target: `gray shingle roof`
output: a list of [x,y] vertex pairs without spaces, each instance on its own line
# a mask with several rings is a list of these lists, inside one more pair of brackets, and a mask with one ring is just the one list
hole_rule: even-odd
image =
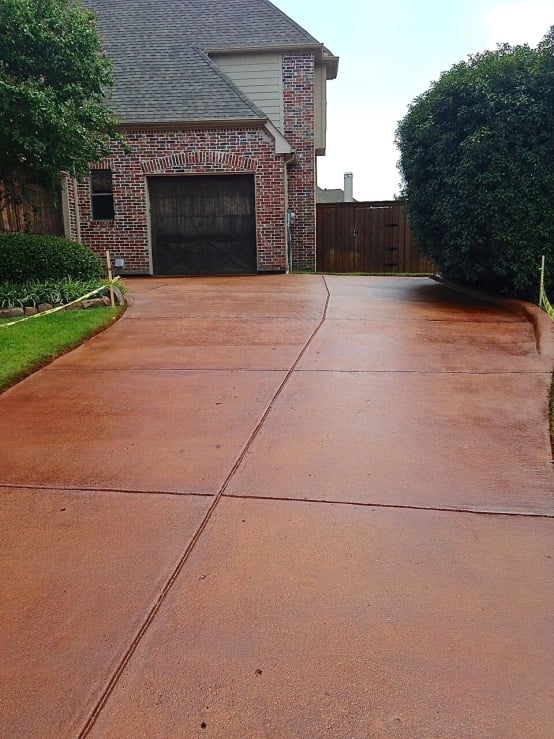
[[[317,190],[317,202],[326,204],[330,203],[334,203],[345,202],[344,198],[345,194],[343,189],[334,189],[320,188],[318,185]],[[352,202],[357,202],[357,200],[353,198]]]
[[265,120],[266,116],[219,71],[204,52],[217,49],[254,49],[262,47],[322,47],[313,37],[267,0],[84,0],[84,5],[97,13],[99,29],[109,55],[114,61],[115,88],[109,104],[122,122],[167,123],[181,121]]

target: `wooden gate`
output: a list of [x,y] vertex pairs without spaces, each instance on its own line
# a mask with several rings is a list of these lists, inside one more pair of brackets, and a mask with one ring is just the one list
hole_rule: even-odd
[[404,204],[397,201],[382,201],[376,202],[333,203],[317,205],[317,271],[342,273],[355,272],[384,274],[389,273],[427,273],[436,271],[433,263],[421,256],[413,237],[407,218]]
[[155,274],[180,275],[241,274],[256,273],[257,265],[254,184],[254,175],[219,175],[211,176],[149,177],[153,270]]

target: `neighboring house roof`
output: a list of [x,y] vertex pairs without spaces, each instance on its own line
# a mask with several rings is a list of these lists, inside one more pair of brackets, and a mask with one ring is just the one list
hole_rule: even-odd
[[331,65],[337,61],[323,45],[267,0],[126,0],[84,0],[85,6],[98,14],[98,27],[114,65],[115,86],[110,104],[122,123],[154,123],[228,121],[265,121],[267,117],[209,60],[206,51],[239,51],[267,49],[313,49],[321,60]]
[[[324,189],[317,186],[317,203],[330,203],[345,202],[345,194],[343,189]],[[358,202],[353,198],[352,202]]]

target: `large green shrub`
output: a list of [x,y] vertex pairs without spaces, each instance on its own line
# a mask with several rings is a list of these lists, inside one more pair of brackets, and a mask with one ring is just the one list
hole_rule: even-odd
[[456,65],[413,102],[405,118],[398,124],[397,139],[401,154],[400,165],[411,224],[423,252],[439,265],[446,278],[495,292],[537,301],[538,293],[540,256],[545,253],[549,270],[548,290],[554,292],[554,28],[537,48],[505,46],[473,56]]
[[55,236],[12,233],[0,233],[0,281],[19,283],[61,278],[70,278],[80,280],[88,280],[102,277],[103,271],[101,259],[88,247],[61,237]]

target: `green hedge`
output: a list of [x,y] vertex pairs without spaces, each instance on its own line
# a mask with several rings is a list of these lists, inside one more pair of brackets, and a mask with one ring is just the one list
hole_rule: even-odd
[[538,300],[539,270],[542,254],[547,258],[546,289],[551,296],[554,289],[554,26],[537,48],[504,45],[469,57],[446,72],[413,102],[397,130],[397,142],[401,153],[400,164],[411,227],[423,253],[437,264],[445,278],[483,290],[534,301]]
[[78,280],[87,280],[100,278],[104,274],[101,259],[87,247],[58,236],[13,233],[0,233],[0,282],[8,281],[18,283],[64,278],[70,278]]

